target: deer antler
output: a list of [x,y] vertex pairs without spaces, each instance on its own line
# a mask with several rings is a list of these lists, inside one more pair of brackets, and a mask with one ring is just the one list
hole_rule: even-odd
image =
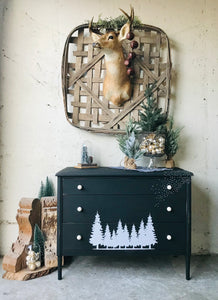
[[104,35],[98,30],[100,29],[94,28],[95,29],[92,28],[93,24],[93,20],[94,18],[93,16],[90,22],[89,21],[89,26],[88,26],[90,34],[93,33],[95,33],[99,35]]
[[130,7],[131,11],[129,16],[124,10],[120,8],[121,12],[128,18],[128,22],[130,23],[130,27],[131,26],[134,20],[134,10],[132,6],[130,4]]
[[92,32],[92,26],[94,17],[92,17],[91,21],[89,23],[89,31]]

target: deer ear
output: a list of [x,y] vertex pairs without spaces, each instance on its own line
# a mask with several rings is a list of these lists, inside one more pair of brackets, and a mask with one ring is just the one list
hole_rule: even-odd
[[102,35],[97,34],[93,32],[91,32],[91,35],[93,42],[96,42],[94,43],[98,42],[101,36]]
[[126,39],[127,32],[128,34],[130,31],[130,25],[131,24],[127,23],[123,25],[120,31],[118,38],[119,41],[121,41],[125,39]]

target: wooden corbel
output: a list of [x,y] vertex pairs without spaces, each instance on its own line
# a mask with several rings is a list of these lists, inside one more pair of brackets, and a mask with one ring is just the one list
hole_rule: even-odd
[[25,249],[28,244],[33,241],[33,236],[35,223],[36,224],[41,228],[41,205],[39,199],[29,198],[22,198],[19,203],[19,209],[17,210],[17,214],[16,218],[19,228],[19,234],[17,240],[13,243],[9,253],[3,257],[3,269],[8,272],[17,272],[25,268],[26,268],[26,256]]

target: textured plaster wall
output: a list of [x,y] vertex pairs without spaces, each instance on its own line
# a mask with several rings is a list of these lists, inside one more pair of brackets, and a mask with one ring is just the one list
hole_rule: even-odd
[[[88,141],[92,143],[94,157],[101,166],[119,166],[122,156],[114,137],[90,133],[74,128],[66,121],[62,102],[60,69],[63,48],[67,35],[73,28],[94,16],[98,18],[100,13],[103,17],[119,15],[119,6],[128,11],[130,1],[80,0],[37,0],[0,0],[0,41],[1,45],[0,68],[1,75],[0,88],[0,139],[1,186],[0,197],[0,253],[5,254],[17,236],[16,213],[21,197],[37,197],[41,181],[47,176],[56,181],[54,174],[63,167],[75,165],[80,159],[80,149],[82,141]],[[145,23],[162,28],[168,35],[171,41],[173,66],[172,81],[171,113],[173,113],[178,126],[184,126],[182,133],[180,150],[176,157],[177,166],[194,172],[193,185],[193,253],[218,253],[218,236],[216,231],[218,227],[218,161],[217,157],[218,141],[217,137],[218,121],[218,91],[217,87],[218,77],[218,1],[208,0],[154,0],[131,0],[135,13]]]

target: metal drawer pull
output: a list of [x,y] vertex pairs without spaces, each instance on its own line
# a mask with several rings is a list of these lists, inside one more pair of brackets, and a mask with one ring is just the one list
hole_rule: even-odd
[[80,212],[84,211],[83,210],[83,208],[81,207],[77,207],[77,211]]
[[167,240],[171,240],[172,238],[172,236],[171,235],[167,235]]
[[167,185],[167,189],[170,190],[172,189],[172,186],[171,185]]
[[77,187],[78,190],[82,190],[83,188],[83,187],[80,183]]
[[76,239],[79,241],[82,240],[82,236],[81,235],[77,235]]
[[170,212],[172,211],[172,207],[167,207],[167,211]]

